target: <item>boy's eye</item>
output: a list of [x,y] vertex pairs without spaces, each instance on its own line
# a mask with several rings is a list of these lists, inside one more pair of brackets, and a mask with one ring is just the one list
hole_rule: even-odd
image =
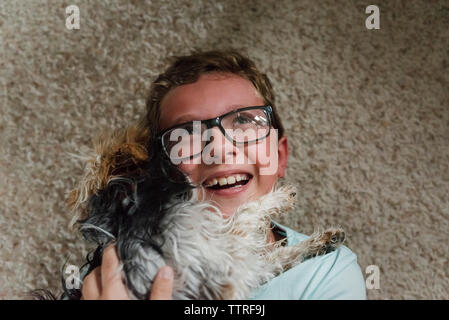
[[188,134],[193,134],[193,126],[187,125],[182,128],[186,130]]
[[237,114],[237,115],[234,120],[234,123],[239,124],[244,124],[251,123],[253,121],[252,117],[249,117],[245,115]]

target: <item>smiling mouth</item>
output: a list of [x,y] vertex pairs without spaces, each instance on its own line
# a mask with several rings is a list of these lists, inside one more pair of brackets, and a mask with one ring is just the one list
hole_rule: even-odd
[[252,175],[248,174],[235,174],[237,175],[233,175],[225,177],[220,177],[207,180],[203,185],[208,189],[213,190],[220,190],[233,188],[238,187],[245,185],[252,179]]

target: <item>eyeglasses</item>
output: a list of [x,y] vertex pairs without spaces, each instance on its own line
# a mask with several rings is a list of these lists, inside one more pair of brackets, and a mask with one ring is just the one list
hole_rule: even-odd
[[262,140],[269,136],[272,127],[273,111],[272,107],[268,105],[266,106],[253,106],[237,109],[212,119],[188,122],[174,126],[163,131],[158,137],[167,156],[173,160],[181,160],[190,159],[201,154],[206,146],[212,141],[210,140],[213,127],[218,127],[224,136],[235,145],[244,145]]

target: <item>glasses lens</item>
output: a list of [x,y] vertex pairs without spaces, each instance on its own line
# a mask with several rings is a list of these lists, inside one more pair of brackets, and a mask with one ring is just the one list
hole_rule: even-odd
[[194,123],[189,123],[183,126],[175,128],[167,132],[162,136],[162,140],[164,148],[167,154],[172,161],[188,159],[195,155],[200,154],[204,147],[205,143],[201,139],[203,128],[202,130],[202,126],[199,122],[195,125]]
[[230,114],[223,118],[221,123],[227,135],[237,143],[244,143],[256,141],[265,138],[269,134],[270,124],[268,114],[262,109],[250,109],[248,110],[238,111],[234,113]]

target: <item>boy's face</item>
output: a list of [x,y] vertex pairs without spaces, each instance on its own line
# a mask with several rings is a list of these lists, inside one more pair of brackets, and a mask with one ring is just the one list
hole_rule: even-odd
[[[279,177],[283,177],[287,162],[288,152],[287,137],[283,137],[278,141],[277,132],[273,129],[267,138],[257,142],[257,150],[254,146],[235,146],[219,132],[219,127],[212,128],[215,136],[223,139],[213,139],[210,143],[213,150],[220,150],[221,163],[206,164],[201,160],[199,164],[179,164],[180,168],[184,173],[188,174],[194,183],[205,186],[214,183],[213,178],[217,179],[218,183],[213,187],[205,187],[205,193],[202,200],[213,200],[226,216],[232,215],[240,205],[250,200],[256,199],[270,191]],[[161,104],[161,115],[160,124],[161,130],[189,121],[210,119],[224,114],[233,110],[250,106],[264,106],[264,101],[250,81],[233,74],[207,74],[202,76],[194,83],[180,86],[170,91],[164,98]],[[265,155],[263,160],[258,156],[261,152]],[[237,156],[244,161],[236,161]],[[274,170],[267,167],[272,167],[275,163]],[[269,163],[265,162],[269,157]]]

